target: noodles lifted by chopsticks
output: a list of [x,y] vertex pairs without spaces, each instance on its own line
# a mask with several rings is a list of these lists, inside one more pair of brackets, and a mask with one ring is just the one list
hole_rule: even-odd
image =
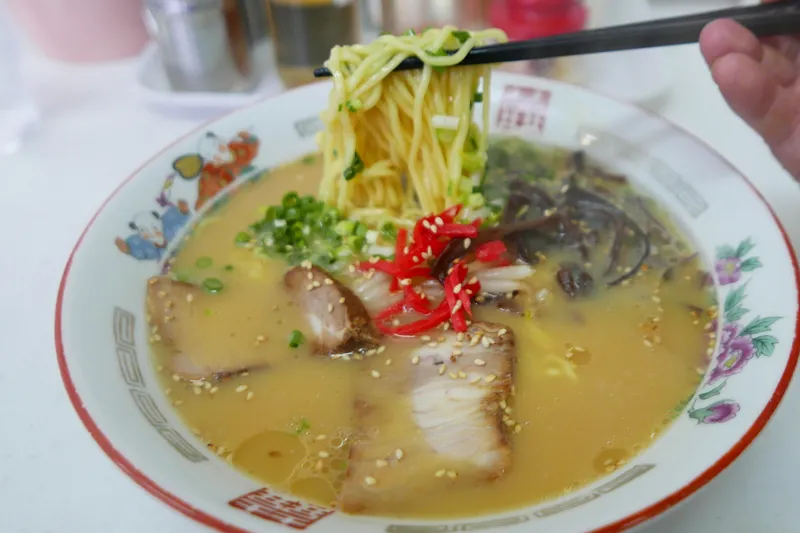
[[[415,219],[423,213],[438,212],[454,204],[465,202],[472,193],[476,178],[481,176],[485,164],[489,116],[488,109],[491,66],[448,67],[460,62],[472,48],[494,41],[505,42],[508,37],[500,30],[492,29],[473,33],[445,27],[402,36],[384,35],[368,45],[334,47],[325,66],[332,72],[334,86],[330,95],[328,109],[321,115],[325,126],[319,143],[324,156],[324,174],[320,190],[320,197],[350,217],[371,222],[392,221],[403,224]],[[422,70],[391,72],[402,61],[414,54],[426,64]],[[473,104],[486,101],[483,107],[483,127],[479,129],[473,122]]]

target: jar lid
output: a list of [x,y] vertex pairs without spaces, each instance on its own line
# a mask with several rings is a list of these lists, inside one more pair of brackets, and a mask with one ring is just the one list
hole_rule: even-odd
[[175,14],[210,9],[221,9],[223,5],[223,0],[146,0],[146,5],[148,9],[154,12],[160,12],[170,14]]
[[490,14],[490,21],[491,25],[505,31],[510,40],[524,40],[580,31],[585,28],[589,14],[580,0],[495,0],[492,4]]

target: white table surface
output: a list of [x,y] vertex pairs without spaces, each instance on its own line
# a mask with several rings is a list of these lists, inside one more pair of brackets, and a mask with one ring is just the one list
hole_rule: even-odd
[[[197,532],[205,529],[149,496],[107,459],[82,426],[69,403],[57,369],[53,338],[54,303],[63,267],[76,239],[96,209],[117,185],[151,155],[207,118],[166,117],[147,110],[133,95],[134,63],[130,61],[94,66],[70,66],[50,61],[27,49],[28,74],[45,114],[41,128],[21,152],[0,160],[0,358],[0,532],[16,533],[73,532]],[[800,385],[793,384],[775,416],[756,442],[707,488],[673,512],[642,529],[643,533],[701,532],[786,533],[800,531],[797,480],[800,475]],[[774,206],[797,245],[800,241],[800,187],[789,179],[758,138],[728,111],[708,76],[696,45],[669,50],[670,61],[678,74],[670,96],[657,111],[706,140],[745,173]],[[656,6],[654,16],[681,12],[688,0],[675,0]]]

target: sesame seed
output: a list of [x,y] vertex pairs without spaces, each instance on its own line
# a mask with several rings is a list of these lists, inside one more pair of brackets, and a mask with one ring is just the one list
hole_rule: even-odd
[[438,373],[439,375],[443,375],[446,371],[446,366],[447,365],[443,364],[439,367]]
[[391,366],[392,362],[392,359],[387,359],[385,362],[385,366]]
[[314,279],[314,274],[312,272],[308,272],[307,275],[307,279],[310,281]]
[[202,390],[200,387],[196,386],[192,388],[195,395],[199,395],[202,394]]
[[382,354],[386,349],[386,347],[382,345],[378,347],[376,351],[378,355],[379,354]]
[[454,379],[458,379],[458,377],[457,373],[453,372],[451,372],[448,374],[450,378]]
[[383,468],[388,466],[388,461],[382,459],[378,459],[375,463],[377,468]]
[[661,302],[661,298],[657,296],[654,295],[652,298],[652,301],[657,304],[660,304]]
[[404,454],[403,450],[398,448],[399,449],[396,449],[394,453],[397,460],[401,460],[403,458]]
[[373,486],[376,485],[377,481],[376,478],[370,476],[366,476],[364,480],[365,484],[369,486]]
[[470,383],[472,384],[476,384],[481,381],[481,377],[477,375],[470,379]]
[[438,227],[435,225],[431,225],[430,228],[431,232],[435,234],[436,233],[438,232]]
[[460,356],[463,354],[462,350],[456,348],[452,351],[452,355],[456,357]]
[[330,457],[330,454],[328,452],[324,451],[320,451],[318,454],[320,458],[326,458]]
[[167,389],[166,388],[164,392],[165,394],[165,395],[169,396],[171,394],[172,390],[173,389],[168,388]]
[[523,428],[520,424],[517,424],[514,429],[514,432],[517,433],[521,433],[521,432]]
[[324,281],[324,284],[329,286],[334,284],[334,282],[332,279],[328,278],[327,277]]
[[461,371],[458,372],[458,377],[461,379],[465,379],[467,378],[467,374],[465,372]]
[[158,297],[163,298],[167,296],[167,293],[163,290],[161,290],[157,292]]
[[214,394],[219,390],[217,386],[213,386],[210,390],[209,388],[209,394],[213,395]]
[[305,260],[301,262],[301,267],[308,269],[312,268],[312,264],[310,260]]
[[498,377],[492,374],[488,374],[484,379],[487,383],[491,383],[495,381],[497,378]]
[[345,297],[341,297],[339,300],[339,303],[345,303],[346,300]]
[[412,357],[411,362],[411,363],[415,365],[419,364],[420,360],[420,357],[416,355]]
[[173,381],[177,382],[180,381],[181,378],[180,377],[178,374],[173,374],[172,377]]
[[309,292],[313,290],[314,288],[313,282],[312,284],[307,284],[307,291]]
[[243,392],[248,389],[248,385],[244,384],[246,385],[241,385],[236,388],[235,391],[235,392],[239,393]]
[[452,479],[454,479],[459,475],[454,471],[448,471],[447,474],[448,477]]
[[644,343],[645,346],[649,348],[653,347],[653,343],[648,339],[644,339],[643,343]]
[[478,283],[478,278],[474,276],[466,283],[469,285],[473,285],[477,283]]
[[411,285],[412,281],[412,280],[408,278],[404,278],[399,281],[399,284],[402,286],[407,286]]
[[431,225],[429,221],[423,219],[422,222],[422,226],[427,229],[430,229]]
[[349,265],[348,270],[350,271],[348,272],[355,273],[356,271],[356,269],[354,265]]
[[372,377],[377,379],[381,377],[381,375],[378,371],[374,370],[372,370],[371,373]]
[[502,336],[507,333],[508,330],[505,328],[503,328],[498,331],[498,336]]
[[320,441],[325,440],[327,439],[327,435],[323,434],[319,434],[315,439],[316,441]]
[[319,288],[321,285],[318,281],[314,281],[312,285],[313,285],[314,288]]
[[443,469],[442,470],[438,470],[435,474],[435,477],[440,478],[444,477],[446,475],[447,471]]
[[328,303],[327,309],[329,313],[332,313],[334,309],[334,307],[332,303]]
[[472,242],[470,238],[466,238],[463,242],[464,248],[467,249],[470,247]]
[[507,407],[507,403],[505,400],[501,400],[499,403],[500,408],[502,409],[506,409]]
[[427,335],[424,335],[420,337],[420,340],[423,342],[429,342],[431,339],[431,337]]
[[173,405],[177,407],[183,404],[183,401],[181,400],[175,400],[173,403]]
[[478,366],[482,366],[486,365],[486,362],[482,359],[479,358],[474,360],[474,364]]
[[442,218],[437,216],[434,220],[435,223],[440,226],[444,225],[444,222]]
[[462,288],[462,284],[460,283],[454,287],[453,292],[454,294],[458,294],[461,292]]
[[248,391],[246,397],[246,401],[250,401],[254,396],[254,392],[252,391]]
[[481,335],[482,334],[478,333],[470,339],[469,345],[472,347],[476,346],[481,340]]

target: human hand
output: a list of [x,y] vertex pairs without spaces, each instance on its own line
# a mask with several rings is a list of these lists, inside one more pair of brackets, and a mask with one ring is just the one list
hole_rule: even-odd
[[732,20],[719,20],[707,25],[700,37],[700,45],[703,55],[711,70],[712,76],[730,107],[764,139],[778,160],[796,180],[800,180],[800,38],[793,36],[783,36],[759,40],[751,32]]

